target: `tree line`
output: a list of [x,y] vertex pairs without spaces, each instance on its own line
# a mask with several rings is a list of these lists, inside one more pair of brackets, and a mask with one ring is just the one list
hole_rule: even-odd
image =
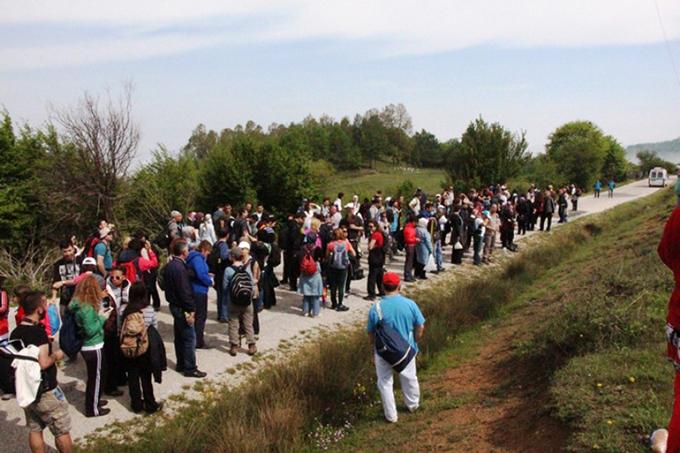
[[75,106],[52,110],[49,125],[36,130],[29,125],[15,127],[8,112],[4,112],[0,129],[0,247],[20,252],[29,244],[51,243],[70,234],[87,234],[100,217],[125,227],[127,231],[142,230],[152,235],[163,229],[171,209],[212,211],[218,203],[228,202],[237,207],[248,201],[259,201],[277,215],[295,211],[303,198],[320,198],[326,179],[339,172],[370,168],[379,162],[417,167],[445,168],[448,184],[460,190],[504,182],[522,192],[531,182],[541,186],[573,183],[587,189],[598,178],[624,179],[632,169],[620,144],[589,121],[574,121],[559,127],[549,136],[545,154],[530,155],[524,132],[514,133],[498,123],[489,123],[480,117],[472,121],[460,137],[443,143],[425,129],[414,133],[411,118],[403,104],[391,105],[338,121],[326,116],[305,118],[301,123],[271,124],[266,130],[252,121],[217,132],[198,125],[178,154],[158,146],[150,161],[131,171],[139,140],[139,128],[132,118],[131,89],[127,86],[118,98],[85,95]]

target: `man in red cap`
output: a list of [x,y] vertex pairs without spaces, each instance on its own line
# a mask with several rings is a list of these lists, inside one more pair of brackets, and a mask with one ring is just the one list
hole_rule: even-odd
[[[389,272],[384,274],[383,283],[385,295],[379,300],[381,316],[379,314],[375,303],[369,311],[367,329],[371,345],[375,342],[374,332],[379,321],[389,325],[401,335],[417,353],[418,349],[417,343],[423,336],[425,319],[416,303],[400,294],[400,276],[395,273]],[[393,424],[398,418],[393,389],[393,370],[391,365],[376,353],[374,346],[374,355],[377,378],[377,384],[381,397],[385,419]],[[404,398],[404,402],[411,413],[419,408],[420,393],[416,370],[416,357],[414,356],[406,367],[399,373],[399,377]]]

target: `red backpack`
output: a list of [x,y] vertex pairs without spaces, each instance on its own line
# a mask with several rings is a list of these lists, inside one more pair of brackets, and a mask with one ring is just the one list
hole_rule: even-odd
[[117,263],[125,269],[125,277],[129,282],[131,284],[136,282],[142,280],[142,274],[138,262],[139,258],[135,259],[135,260],[123,263]]
[[310,276],[314,275],[317,271],[317,264],[312,255],[311,251],[307,248],[303,257],[300,264],[300,270],[301,274],[306,276]]
[[84,245],[83,254],[87,257],[94,257],[94,249],[96,245],[100,242],[99,238],[95,236],[89,236],[85,241]]

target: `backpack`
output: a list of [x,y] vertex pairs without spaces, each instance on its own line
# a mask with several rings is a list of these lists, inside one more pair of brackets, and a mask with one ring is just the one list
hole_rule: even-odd
[[123,267],[125,270],[125,275],[126,279],[130,282],[130,284],[143,280],[143,276],[141,270],[139,266],[139,258],[136,258],[135,260],[122,263],[119,262],[118,265]]
[[399,229],[396,233],[395,235],[395,239],[397,243],[397,246],[398,250],[403,251],[405,248],[404,231],[403,229]]
[[94,257],[94,250],[95,246],[99,243],[100,239],[96,236],[93,235],[88,237],[85,241],[82,254],[87,257]]
[[330,258],[330,267],[336,269],[347,269],[349,265],[349,258],[348,254],[347,245],[345,241],[341,242],[337,241],[334,246]]
[[382,251],[384,254],[388,254],[390,250],[390,236],[383,231],[381,231],[381,233],[383,237],[383,242]]
[[408,365],[415,356],[416,352],[407,341],[403,338],[401,334],[388,324],[384,322],[379,300],[375,305],[378,318],[374,333],[375,337],[375,346],[377,354],[392,366],[395,371],[400,372]]
[[304,255],[300,263],[300,271],[302,275],[307,276],[313,276],[317,271],[317,265],[312,255],[313,248],[305,247],[304,250]]
[[149,345],[148,330],[145,324],[141,313],[132,313],[125,318],[121,327],[120,340],[120,348],[122,355],[126,358],[131,359],[139,357],[147,352]]
[[75,357],[82,347],[83,341],[76,323],[75,312],[66,307],[62,319],[62,323],[59,335],[59,344],[62,351],[71,358]]
[[209,272],[217,276],[224,269],[221,269],[222,265],[220,243],[225,241],[219,241],[215,243],[211,251],[206,260],[208,266]]
[[169,231],[165,230],[166,231],[163,231],[155,238],[154,243],[159,247],[163,249],[164,249],[168,248],[171,242],[171,237],[170,239]]
[[243,265],[239,267],[233,267],[235,272],[230,281],[230,301],[236,305],[243,306],[247,306],[252,302],[254,291],[254,287],[252,279],[246,270],[248,265]]

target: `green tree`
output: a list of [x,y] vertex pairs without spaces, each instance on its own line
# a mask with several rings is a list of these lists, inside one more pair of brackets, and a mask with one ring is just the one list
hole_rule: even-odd
[[27,125],[22,128],[18,137],[15,135],[12,122],[8,113],[4,111],[2,121],[0,125],[0,245],[15,251],[21,250],[30,243],[39,239],[38,235],[41,223],[40,183],[39,177],[42,173],[40,163],[45,156],[42,134],[34,132]]
[[203,159],[218,142],[218,136],[216,132],[211,130],[207,131],[205,125],[199,124],[193,131],[186,145],[182,149],[183,153],[188,153],[199,159]]
[[140,229],[148,234],[155,234],[165,229],[171,210],[178,210],[185,213],[195,208],[197,203],[199,186],[198,181],[198,161],[191,154],[183,153],[176,157],[171,156],[165,147],[161,146],[154,153],[151,162],[143,166],[130,178],[126,182],[124,190],[125,195],[123,203],[121,216],[129,233]]
[[498,123],[487,124],[481,117],[471,123],[461,137],[460,143],[452,147],[446,168],[449,179],[454,183],[461,181],[470,186],[477,187],[494,183],[506,182],[510,178],[518,175],[530,156],[526,153],[527,145],[524,133],[519,134],[513,134]]
[[262,203],[275,213],[282,214],[294,212],[300,204],[303,197],[316,197],[318,194],[312,183],[312,175],[305,155],[299,152],[291,152],[282,148],[274,143],[265,143],[257,152],[257,160],[252,172],[252,186],[256,192],[257,200]]
[[328,160],[339,169],[345,170],[358,169],[361,165],[361,155],[358,148],[354,144],[349,130],[343,127],[339,124],[335,124],[330,127],[328,150]]
[[614,137],[609,135],[604,137],[605,145],[605,152],[603,164],[601,172],[602,176],[608,179],[613,179],[616,181],[620,181],[625,179],[629,168],[629,164],[626,158],[626,154],[625,150]]
[[661,158],[656,151],[642,150],[637,153],[636,156],[639,162],[639,169],[644,178],[650,171],[653,167],[660,167],[664,168],[669,172],[675,172],[677,165]]
[[256,145],[250,140],[240,140],[232,147],[226,147],[220,144],[215,147],[200,163],[198,177],[200,193],[198,199],[201,209],[211,212],[219,204],[227,202],[233,205],[238,206],[254,198],[255,192],[251,185],[251,171],[256,162]]
[[441,166],[444,162],[444,151],[442,146],[434,135],[423,129],[415,134],[413,137],[413,149],[411,155],[410,163],[416,166],[432,167],[432,168]]
[[559,184],[573,183],[580,187],[590,187],[601,173],[608,147],[608,143],[600,129],[590,121],[574,121],[563,125],[558,128],[550,135],[546,150],[548,157],[555,163],[560,180],[553,182]]

